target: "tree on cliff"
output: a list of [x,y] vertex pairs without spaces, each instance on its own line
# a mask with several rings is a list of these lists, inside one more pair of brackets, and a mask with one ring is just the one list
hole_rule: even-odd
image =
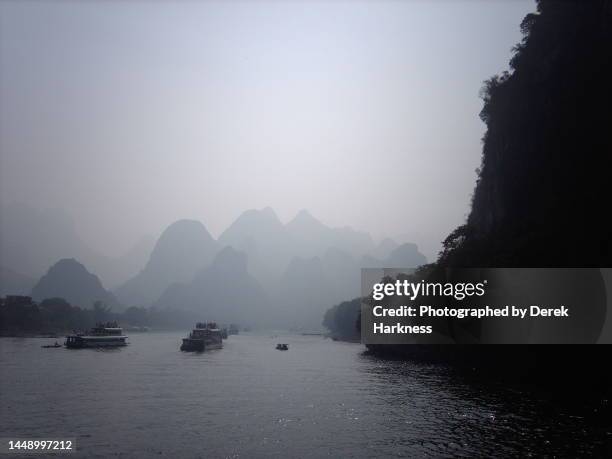
[[606,221],[609,194],[609,175],[612,164],[612,110],[612,92],[610,82],[612,71],[612,4],[611,0],[581,1],[538,0],[536,13],[527,15],[520,26],[525,38],[515,48],[509,71],[486,81],[482,91],[484,106],[480,116],[488,127],[483,142],[483,154],[470,214],[465,225],[457,228],[446,240],[438,263],[442,266],[552,266],[583,267],[606,266],[612,259],[612,231]]

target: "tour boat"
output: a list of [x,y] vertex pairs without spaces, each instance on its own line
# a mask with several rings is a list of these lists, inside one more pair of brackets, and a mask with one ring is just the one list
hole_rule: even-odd
[[193,329],[189,336],[182,340],[181,351],[203,351],[213,349],[221,349],[223,346],[222,342],[223,336],[222,332],[214,321],[207,323],[197,323],[195,329]]
[[106,323],[99,323],[86,334],[79,333],[66,336],[65,346],[68,348],[87,348],[110,347],[119,347],[126,346],[128,337],[123,334],[123,330],[118,326],[116,322],[110,322]]

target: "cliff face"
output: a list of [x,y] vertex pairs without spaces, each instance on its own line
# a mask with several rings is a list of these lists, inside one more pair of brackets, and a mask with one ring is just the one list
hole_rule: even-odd
[[[448,267],[606,267],[612,260],[612,231],[607,218],[609,203],[609,179],[612,163],[612,84],[612,0],[538,0],[536,13],[527,16],[520,26],[525,38],[516,48],[508,72],[487,81],[482,92],[484,107],[480,115],[488,127],[483,142],[482,162],[467,223],[449,234],[437,263],[429,267],[433,276]],[[609,361],[609,350],[604,346],[389,346],[368,346],[372,352],[398,355],[404,358],[449,361],[468,369],[502,374],[525,382],[543,378],[549,388],[573,387],[567,395],[579,397],[574,385],[591,384],[609,390],[610,379],[602,362]],[[604,322],[605,310],[585,303],[579,312],[587,316],[594,331]]]
[[484,266],[603,266],[612,259],[612,230],[602,222],[606,221],[609,192],[608,178],[612,159],[612,110],[612,92],[610,82],[612,71],[612,4],[610,0],[588,1],[564,1],[540,0],[537,13],[526,16],[521,26],[525,38],[515,49],[510,71],[487,81],[483,90],[484,107],[480,116],[487,125],[487,132],[484,138],[482,163],[474,194],[471,212],[465,226],[458,228],[445,242],[445,249],[440,259],[441,265]]

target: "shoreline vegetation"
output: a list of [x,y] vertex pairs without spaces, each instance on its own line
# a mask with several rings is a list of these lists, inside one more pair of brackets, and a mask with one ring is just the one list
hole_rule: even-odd
[[360,322],[361,298],[356,298],[352,300],[343,302],[332,307],[325,313],[322,325],[329,330],[330,337],[334,340],[350,342],[361,342],[361,337]]
[[198,321],[198,314],[178,309],[163,309],[136,307],[131,307],[122,312],[114,312],[111,307],[100,301],[94,303],[91,309],[74,306],[62,298],[49,298],[39,302],[34,302],[30,296],[8,296],[0,299],[0,337],[58,337],[76,330],[87,330],[93,327],[96,323],[105,322],[118,322],[125,328],[134,327],[149,327],[156,330],[182,330],[190,327]]

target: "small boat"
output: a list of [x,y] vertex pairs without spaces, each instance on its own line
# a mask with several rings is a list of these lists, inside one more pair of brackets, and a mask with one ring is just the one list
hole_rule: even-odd
[[183,339],[180,349],[182,351],[203,351],[211,349],[220,349],[223,347],[222,340],[222,332],[214,321],[207,323],[197,323],[195,328],[192,331],[188,337]]
[[276,345],[276,348],[277,350],[286,351],[288,350],[288,344],[280,343]]
[[44,345],[40,347],[44,348],[58,348],[63,347],[56,341],[54,344],[50,345]]

